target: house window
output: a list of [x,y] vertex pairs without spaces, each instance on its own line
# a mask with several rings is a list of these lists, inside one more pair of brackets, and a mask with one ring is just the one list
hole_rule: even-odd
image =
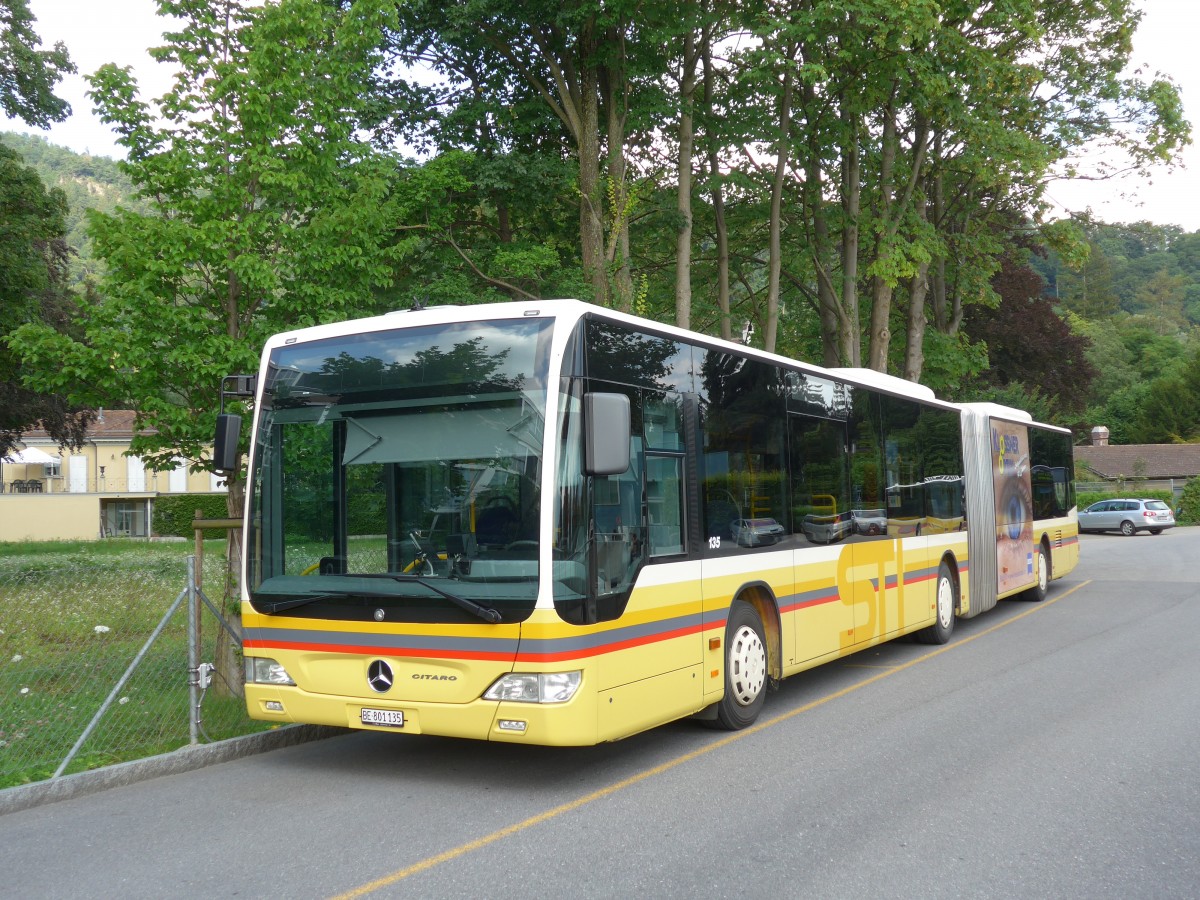
[[146,501],[112,501],[104,504],[103,513],[105,536],[136,537],[147,537]]

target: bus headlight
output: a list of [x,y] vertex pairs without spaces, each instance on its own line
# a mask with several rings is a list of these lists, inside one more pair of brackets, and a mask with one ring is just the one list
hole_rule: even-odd
[[562,703],[571,699],[581,683],[581,671],[562,672],[564,673],[536,674],[513,673],[503,676],[492,685],[484,695],[484,699],[536,703]]
[[244,657],[246,683],[255,683],[281,685],[295,685],[294,681],[283,666],[274,659],[253,657]]

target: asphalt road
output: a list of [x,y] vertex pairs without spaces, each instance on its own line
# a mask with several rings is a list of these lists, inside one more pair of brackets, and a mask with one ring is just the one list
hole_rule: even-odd
[[758,727],[731,735],[683,721],[607,747],[571,750],[513,747],[372,733],[348,734],[0,816],[0,896],[7,897],[567,897],[964,897],[1195,898],[1200,885],[1200,527],[1153,536],[1083,536],[1083,564],[1039,605],[1007,601],[985,616],[959,623],[952,642],[941,649],[901,641],[791,679],[771,697]]

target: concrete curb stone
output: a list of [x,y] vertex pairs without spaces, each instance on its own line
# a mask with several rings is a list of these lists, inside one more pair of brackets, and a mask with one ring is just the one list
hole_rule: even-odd
[[346,734],[348,729],[324,726],[302,725],[288,725],[268,731],[207,744],[188,746],[168,753],[39,782],[0,790],[0,816],[63,800],[71,799],[154,778],[191,771],[215,764],[308,742]]

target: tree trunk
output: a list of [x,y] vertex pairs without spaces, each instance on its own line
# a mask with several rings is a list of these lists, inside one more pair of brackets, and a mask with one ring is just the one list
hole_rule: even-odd
[[627,162],[624,152],[626,113],[629,86],[624,67],[624,38],[619,26],[609,30],[606,35],[608,64],[599,70],[599,89],[604,105],[607,129],[607,170],[612,206],[607,223],[601,217],[602,241],[604,227],[608,229],[608,249],[605,256],[607,271],[612,272],[612,306],[627,312],[633,312],[634,291],[630,263],[629,223],[631,214],[627,176]]
[[776,154],[777,158],[771,193],[769,229],[769,263],[766,323],[763,348],[769,352],[774,352],[777,337],[780,284],[782,261],[781,247],[783,186],[787,170],[791,114],[792,81],[793,76],[790,65],[784,76],[778,111],[779,131]]
[[680,105],[677,206],[680,222],[677,238],[675,284],[676,326],[686,329],[690,328],[691,296],[690,268],[691,264],[691,247],[693,230],[692,209],[693,146],[694,141],[692,105],[696,86],[695,69],[695,38],[690,30],[685,37],[680,84]]
[[604,200],[600,182],[600,160],[598,80],[593,54],[581,58],[580,124],[581,128],[577,143],[579,159],[580,220],[582,261],[585,275],[592,282],[595,302],[608,306],[610,299],[604,245],[603,214]]
[[927,323],[925,304],[929,281],[928,277],[929,263],[921,263],[916,274],[911,281],[909,291],[909,304],[907,314],[906,348],[903,377],[911,382],[920,382],[923,366],[923,344]]
[[845,366],[857,367],[861,365],[861,331],[858,298],[858,267],[861,184],[861,164],[859,134],[856,120],[848,116],[844,121],[844,143],[842,151],[842,201],[843,215],[841,259],[842,265],[842,284],[840,306],[842,321],[839,326],[840,340],[839,355]]
[[[881,142],[879,183],[875,214],[876,232],[873,257],[877,264],[887,255],[894,252],[891,239],[893,235],[893,186],[892,182],[897,150],[897,126],[894,102],[895,87],[884,116],[884,127]],[[871,313],[867,367],[886,374],[890,339],[890,320],[893,289],[884,277],[877,274],[871,278]]]
[[[708,150],[708,164],[711,188],[717,261],[717,301],[720,314],[720,336],[727,341],[732,339],[730,307],[729,245],[718,152],[718,139],[710,132],[707,136]],[[714,95],[715,81],[710,39],[706,34],[703,47],[704,88],[709,121],[713,120],[712,99]]]

